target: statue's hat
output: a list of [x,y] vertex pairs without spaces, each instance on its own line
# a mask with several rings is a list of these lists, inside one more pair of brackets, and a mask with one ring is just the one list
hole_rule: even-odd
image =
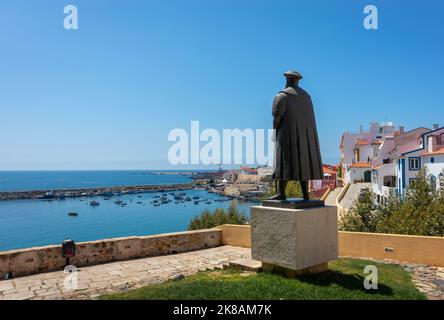
[[284,74],[285,77],[290,78],[294,78],[301,79],[303,78],[301,74],[300,73],[296,71],[292,71],[290,70],[291,71],[286,71]]

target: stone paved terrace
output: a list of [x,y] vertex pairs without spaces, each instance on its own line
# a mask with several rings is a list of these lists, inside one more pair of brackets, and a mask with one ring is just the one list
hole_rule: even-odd
[[[223,268],[231,262],[240,258],[251,258],[251,249],[229,246],[222,246],[214,248],[201,250],[174,255],[154,257],[125,261],[115,262],[93,266],[78,268],[78,290],[65,290],[63,285],[66,274],[61,271],[40,274],[8,280],[0,281],[0,300],[11,300],[30,299],[34,300],[55,299],[92,299],[102,294],[124,291],[162,282],[181,274],[187,276],[203,270]],[[421,292],[425,293],[429,299],[438,300],[444,300],[444,268],[413,264],[401,264],[404,268],[411,273],[413,281]],[[400,264],[395,261],[386,261],[389,263]]]
[[221,246],[213,248],[166,256],[162,256],[110,263],[87,267],[78,268],[78,290],[64,290],[64,280],[67,274],[61,271],[40,274],[8,280],[0,281],[0,300],[12,300],[31,299],[35,300],[50,299],[91,299],[105,293],[124,291],[162,282],[175,277],[180,274],[187,276],[203,270],[228,267],[229,262],[241,258],[251,258],[251,249],[229,246]]

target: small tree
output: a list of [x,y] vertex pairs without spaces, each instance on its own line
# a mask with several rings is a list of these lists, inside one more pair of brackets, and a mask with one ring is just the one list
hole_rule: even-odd
[[[286,194],[287,198],[300,198],[302,197],[302,193],[300,185],[301,184],[297,181],[290,181],[287,183],[286,190]],[[277,194],[277,190],[276,189],[275,184],[273,181],[272,186],[270,192],[264,195],[263,198],[264,199],[268,198]]]
[[374,202],[373,195],[369,189],[365,189],[362,193],[357,200],[354,201],[352,206],[349,210],[345,211],[341,217],[339,224],[339,229],[343,231],[360,232],[375,232],[379,217],[379,213],[376,209]]
[[339,178],[343,178],[343,174],[342,163],[341,161],[340,163],[337,170],[337,175]]
[[418,172],[416,179],[409,190],[407,190],[404,198],[392,199],[384,209],[385,213],[377,226],[377,232],[417,235],[434,236],[444,236],[444,191],[436,189],[432,184],[432,180],[426,169],[423,169]]

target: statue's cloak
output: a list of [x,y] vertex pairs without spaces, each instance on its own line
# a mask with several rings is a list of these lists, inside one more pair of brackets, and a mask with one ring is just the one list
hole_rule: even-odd
[[274,171],[273,175],[274,179],[288,181],[292,180],[303,181],[323,179],[322,161],[313,106],[310,95],[300,87],[295,88],[289,87],[284,90],[280,91],[274,100],[272,109],[273,119],[273,127],[276,131],[276,135],[274,165]]

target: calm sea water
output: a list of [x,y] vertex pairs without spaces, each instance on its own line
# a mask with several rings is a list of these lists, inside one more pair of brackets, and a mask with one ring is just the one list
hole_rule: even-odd
[[0,191],[40,190],[55,189],[81,188],[102,187],[141,185],[160,185],[182,183],[186,183],[191,181],[190,177],[178,174],[167,174],[161,175],[155,174],[151,171],[0,171]]
[[[0,201],[0,251],[21,248],[54,244],[60,244],[67,236],[77,241],[86,241],[117,237],[145,235],[182,231],[186,230],[189,220],[207,208],[213,210],[219,207],[227,208],[231,202],[214,202],[221,197],[202,190],[183,191],[191,198],[195,196],[210,201],[210,205],[203,201],[196,205],[192,202],[178,203],[171,202],[157,207],[150,203],[155,195],[161,195],[155,193],[129,194],[107,200],[102,197],[88,198],[77,198],[62,200],[26,200]],[[164,184],[188,181],[188,177],[168,175],[155,176],[151,175],[140,175],[137,179],[138,183],[132,182],[131,173],[123,172],[115,172],[111,175],[119,177],[119,182],[112,183],[111,185],[134,184],[144,184],[140,181],[150,181],[154,184]],[[75,178],[68,174],[69,178],[64,178],[58,173],[51,177],[58,176],[60,182],[57,188],[63,185],[70,189],[75,185],[67,183],[72,180],[80,185],[86,182],[81,178]],[[21,184],[15,184],[18,189],[29,189],[30,185],[39,190],[42,185],[46,185],[52,178],[41,182],[35,180]],[[249,208],[253,203],[238,202],[238,207],[249,216]],[[122,207],[114,203],[119,198],[127,203],[127,207]],[[93,200],[99,201],[100,205],[94,208],[88,204]],[[78,217],[69,217],[68,212],[78,212]],[[101,185],[110,185],[96,180]],[[109,176],[105,180],[113,182]]]

